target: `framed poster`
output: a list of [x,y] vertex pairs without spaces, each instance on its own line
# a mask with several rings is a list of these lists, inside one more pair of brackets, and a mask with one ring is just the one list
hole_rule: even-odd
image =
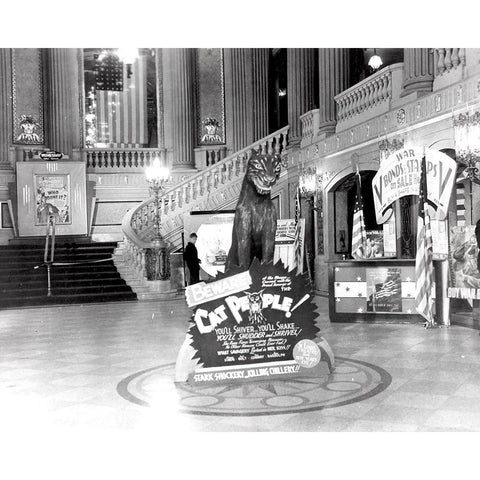
[[71,225],[70,184],[70,174],[58,174],[46,175],[34,174],[34,184],[36,199],[36,205],[35,226],[46,225],[50,215],[54,215],[56,224],[61,225]]
[[367,312],[402,312],[402,296],[401,271],[401,267],[366,268],[367,296]]

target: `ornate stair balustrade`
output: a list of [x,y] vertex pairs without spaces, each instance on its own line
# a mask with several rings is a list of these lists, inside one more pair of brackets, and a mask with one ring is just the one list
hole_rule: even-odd
[[[382,69],[341,93],[334,97],[337,107],[337,131],[345,129],[385,112],[389,111],[392,100],[394,100],[400,97],[403,79],[403,63],[396,63]],[[359,118],[360,115],[365,118]]]
[[[180,248],[183,228],[183,216],[193,210],[219,210],[236,203],[248,161],[254,149],[263,154],[284,153],[287,143],[288,125],[266,137],[210,166],[195,175],[167,190],[160,198],[161,232],[163,238],[169,244],[170,252]],[[125,216],[122,223],[124,238],[121,248],[124,253],[124,261],[144,277],[145,273],[145,252],[147,248],[151,248],[154,231],[155,207],[152,197],[128,212]]]
[[434,56],[435,76],[440,76],[448,73],[460,66],[466,66],[466,48],[434,48]]
[[144,168],[150,165],[153,159],[157,157],[161,159],[165,159],[165,150],[152,148],[141,148],[137,149],[131,148],[114,149],[108,148],[88,148],[82,150],[81,154],[86,165],[87,173],[93,173],[138,172],[143,172]]

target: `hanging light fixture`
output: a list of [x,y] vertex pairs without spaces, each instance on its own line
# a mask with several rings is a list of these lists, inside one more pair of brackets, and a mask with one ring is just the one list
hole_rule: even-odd
[[117,49],[117,55],[122,62],[126,65],[127,69],[127,78],[130,78],[132,75],[132,66],[135,62],[138,57],[138,48],[124,47]]
[[374,50],[373,54],[370,58],[368,64],[374,71],[378,70],[383,64],[383,62],[381,58],[377,53],[375,47]]

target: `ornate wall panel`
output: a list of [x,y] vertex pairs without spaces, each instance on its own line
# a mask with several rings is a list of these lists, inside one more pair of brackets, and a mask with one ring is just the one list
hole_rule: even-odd
[[213,49],[196,49],[196,97],[197,111],[196,140],[197,145],[225,144],[224,72],[223,65],[223,51],[219,48]]
[[43,145],[45,140],[44,115],[44,87],[43,76],[42,53],[41,49],[34,49],[21,48],[17,49],[12,49],[12,83],[13,105],[13,143],[24,145]]

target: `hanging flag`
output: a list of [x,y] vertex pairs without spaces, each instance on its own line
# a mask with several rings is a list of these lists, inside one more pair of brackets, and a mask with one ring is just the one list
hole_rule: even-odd
[[416,287],[416,309],[426,320],[426,326],[434,326],[432,307],[433,267],[433,244],[430,217],[428,213],[426,161],[424,156],[421,163],[421,173],[419,195],[419,205],[417,229],[417,249],[415,261]]
[[366,239],[366,234],[364,222],[363,208],[363,204],[361,192],[361,178],[357,167],[356,180],[356,187],[357,189],[354,210],[352,233],[352,256],[357,259],[365,257]]
[[147,118],[147,88],[146,59],[141,55],[131,67],[131,73],[129,77],[127,65],[121,63],[123,70],[123,88],[120,92],[107,85],[101,89],[96,90],[96,110],[97,142],[111,148],[123,148],[128,147],[139,148],[146,145],[148,141]]

